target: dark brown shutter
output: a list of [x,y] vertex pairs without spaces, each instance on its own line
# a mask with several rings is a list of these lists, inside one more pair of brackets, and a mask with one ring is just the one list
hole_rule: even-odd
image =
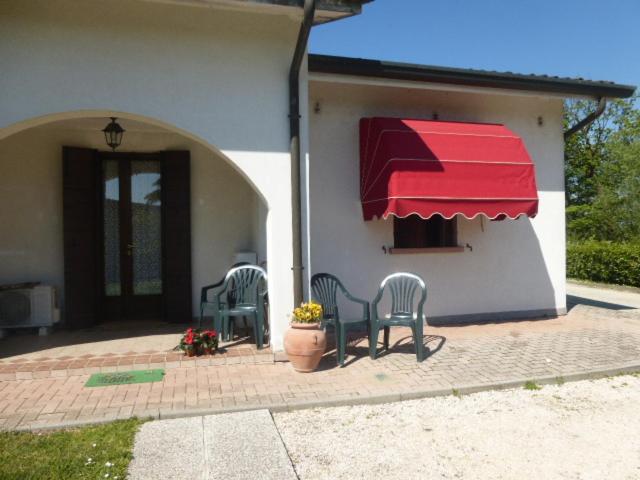
[[89,327],[95,323],[100,309],[101,290],[100,273],[100,251],[99,226],[100,178],[99,163],[95,150],[81,148],[63,147],[63,208],[65,319],[66,324],[75,328]]
[[163,276],[164,280],[163,289],[165,318],[170,322],[187,323],[192,322],[191,234],[190,209],[190,155],[188,151],[168,151],[162,153],[162,188],[163,214]]

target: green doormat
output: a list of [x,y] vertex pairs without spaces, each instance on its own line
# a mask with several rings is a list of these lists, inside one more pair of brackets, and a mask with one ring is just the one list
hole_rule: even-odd
[[101,373],[93,374],[89,379],[85,385],[87,387],[95,387],[126,384],[145,383],[162,381],[165,373],[163,369],[156,369],[152,370],[128,371],[123,372]]

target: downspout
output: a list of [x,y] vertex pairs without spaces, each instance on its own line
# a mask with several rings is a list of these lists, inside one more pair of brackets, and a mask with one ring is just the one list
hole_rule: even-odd
[[607,104],[607,99],[604,97],[600,97],[598,103],[597,109],[585,117],[585,118],[578,122],[572,127],[567,130],[564,134],[564,141],[568,140],[571,136],[589,125],[595,121],[599,117],[603,114],[606,108]]
[[300,92],[299,83],[301,66],[307,46],[309,35],[313,24],[316,5],[316,0],[304,0],[304,14],[289,72],[289,112],[290,134],[291,176],[291,183],[292,195],[291,199],[292,217],[292,239],[293,261],[294,305],[299,305],[303,298],[303,274],[302,242],[301,193],[300,174],[301,170],[300,131]]

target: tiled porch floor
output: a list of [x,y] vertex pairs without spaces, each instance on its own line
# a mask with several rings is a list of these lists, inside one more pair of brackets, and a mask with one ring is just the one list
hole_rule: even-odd
[[579,305],[565,317],[536,321],[510,322],[462,327],[426,327],[424,340],[430,354],[424,362],[417,364],[408,330],[392,329],[392,349],[373,361],[367,357],[367,342],[363,340],[351,346],[345,368],[336,368],[334,351],[327,353],[318,371],[310,374],[296,374],[288,363],[270,361],[251,365],[237,361],[232,364],[216,365],[196,360],[167,369],[163,382],[95,388],[84,387],[88,374],[74,374],[61,379],[56,377],[0,381],[0,428],[37,428],[64,423],[100,421],[137,416],[169,417],[232,409],[261,408],[291,408],[320,403],[362,401],[372,397],[384,397],[390,401],[409,397],[417,392],[450,390],[470,385],[493,385],[500,382],[561,376],[620,367],[640,367],[640,310],[615,310]]
[[258,350],[250,337],[238,337],[232,342],[222,342],[218,353],[213,356],[203,356],[189,359],[180,351],[175,350],[181,335],[188,326],[153,322],[133,323],[109,323],[95,328],[77,331],[57,331],[47,336],[40,337],[31,332],[19,331],[0,342],[0,380],[62,377],[94,373],[153,368],[172,368],[193,366],[220,365],[239,363],[269,363],[273,361],[273,355],[269,347]]

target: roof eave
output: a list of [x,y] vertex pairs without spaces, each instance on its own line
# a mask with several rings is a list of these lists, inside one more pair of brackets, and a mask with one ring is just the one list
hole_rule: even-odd
[[[341,19],[361,14],[363,4],[369,3],[375,0],[317,0],[316,7],[316,12],[314,18],[314,25],[322,24]],[[238,0],[262,4],[271,4],[286,7],[301,7],[303,3],[299,0]]]
[[[143,1],[161,3],[166,3],[185,6],[200,7],[221,8],[235,10],[239,11],[247,9],[252,9],[259,12],[265,12],[289,14],[299,14],[302,10],[301,8],[304,3],[300,0],[140,0]],[[360,14],[362,11],[362,5],[375,0],[317,0],[316,13],[314,20],[314,24],[320,24],[345,18]]]
[[578,79],[572,79],[472,70],[389,62],[373,60],[310,54],[309,59],[309,72],[363,77],[422,82],[496,89],[529,91],[559,94],[569,97],[592,97],[625,98],[632,96],[636,88],[632,86],[605,82],[596,82]]

